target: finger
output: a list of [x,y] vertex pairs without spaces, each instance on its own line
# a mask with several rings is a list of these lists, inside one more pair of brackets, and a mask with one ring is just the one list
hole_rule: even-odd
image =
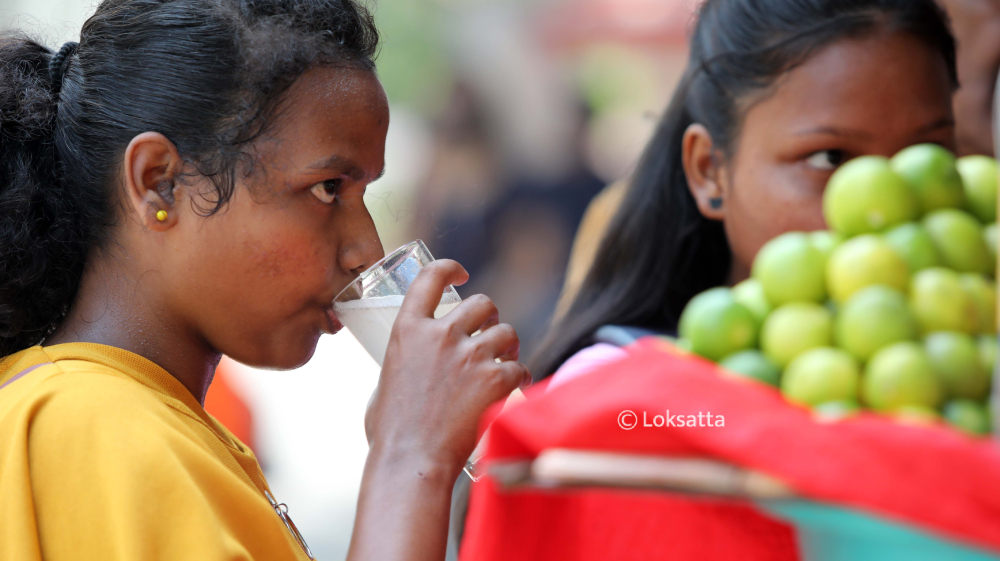
[[496,366],[499,370],[498,374],[502,379],[503,393],[501,397],[509,396],[512,391],[520,387],[525,387],[530,385],[532,378],[528,369],[524,364],[517,362],[512,361],[500,363]]
[[520,344],[508,351],[503,355],[497,358],[498,361],[518,361],[519,358]]
[[378,416],[377,406],[380,386],[376,386],[366,406],[366,410],[364,420],[364,425],[367,441],[370,446],[374,437],[376,417]]
[[[499,324],[499,315],[494,315],[481,326],[479,327],[478,331],[481,332],[486,330]],[[474,331],[473,335],[477,334]]]
[[[495,359],[497,362],[512,361],[519,361],[520,347],[519,341],[518,344],[500,356]],[[488,328],[484,327],[482,331],[486,331]]]
[[468,274],[462,266],[453,260],[441,259],[424,266],[420,271],[408,289],[399,313],[400,316],[414,315],[431,319],[440,302],[445,289],[449,285],[462,284],[468,280]]
[[512,354],[516,355],[519,351],[519,339],[513,327],[508,324],[499,324],[484,331],[473,340],[482,353],[492,359],[509,357]]
[[485,331],[487,324],[494,325],[499,324],[499,314],[496,306],[488,297],[478,294],[467,299],[449,313],[450,321],[463,332],[469,335],[476,331]]

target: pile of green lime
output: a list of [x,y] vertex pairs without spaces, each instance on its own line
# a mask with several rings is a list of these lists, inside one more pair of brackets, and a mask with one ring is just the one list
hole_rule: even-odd
[[930,143],[908,147],[890,159],[866,155],[843,164],[831,177],[824,194],[824,214],[831,231],[786,233],[768,242],[757,254],[750,278],[731,288],[714,288],[694,298],[681,316],[679,344],[721,365],[725,370],[778,387],[788,400],[813,408],[817,415],[848,415],[863,408],[893,416],[904,422],[946,422],[970,434],[985,435],[991,428],[989,398],[998,350],[996,276],[998,161],[978,155],[957,159],[946,149]]

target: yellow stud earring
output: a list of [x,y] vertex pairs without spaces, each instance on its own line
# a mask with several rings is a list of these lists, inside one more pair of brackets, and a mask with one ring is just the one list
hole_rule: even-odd
[[163,210],[160,210],[156,212],[156,219],[161,222],[167,221],[166,220],[168,216],[168,215],[167,211]]

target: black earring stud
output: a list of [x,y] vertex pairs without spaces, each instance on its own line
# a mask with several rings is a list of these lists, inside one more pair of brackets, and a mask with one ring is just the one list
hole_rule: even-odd
[[715,210],[721,209],[723,201],[722,198],[711,198],[709,201],[710,207]]

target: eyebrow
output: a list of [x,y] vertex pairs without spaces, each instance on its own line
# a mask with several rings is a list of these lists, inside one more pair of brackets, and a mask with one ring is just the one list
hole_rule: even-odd
[[921,134],[934,131],[941,128],[955,126],[955,120],[951,117],[944,117],[930,124],[923,127],[916,132],[917,134]]
[[[800,136],[814,134],[824,134],[852,138],[870,139],[873,135],[867,132],[855,129],[843,128],[832,126],[822,126],[798,131],[794,134]],[[955,125],[954,119],[949,117],[945,117],[920,128],[912,134],[917,136],[946,127]]]
[[[307,169],[314,170],[331,170],[342,171],[352,179],[357,181],[364,179],[366,175],[363,169],[352,160],[336,154],[334,154],[311,164]],[[370,182],[376,181],[385,175],[385,167]]]

